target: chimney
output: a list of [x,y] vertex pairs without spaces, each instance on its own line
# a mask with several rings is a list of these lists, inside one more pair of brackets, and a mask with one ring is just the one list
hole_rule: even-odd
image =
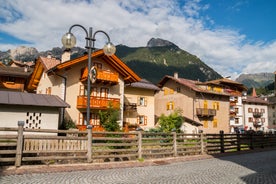
[[174,78],[177,79],[178,79],[178,72],[174,72]]
[[66,51],[65,49],[61,57],[61,63],[66,62],[64,61],[69,61],[71,56],[71,54],[70,50],[66,49]]
[[254,87],[253,89],[252,93],[252,97],[257,97],[256,91]]

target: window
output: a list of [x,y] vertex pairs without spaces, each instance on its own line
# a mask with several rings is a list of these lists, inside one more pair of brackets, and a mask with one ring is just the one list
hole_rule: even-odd
[[213,102],[213,109],[218,110],[219,110],[219,102]]
[[100,96],[103,98],[108,98],[109,90],[108,88],[101,88],[101,92]]
[[265,122],[265,118],[261,118],[261,122],[265,123],[263,122]]
[[204,109],[207,109],[208,108],[208,104],[207,100],[204,100],[204,104],[202,105],[204,105]]
[[213,128],[217,128],[217,119],[214,119],[213,122]]
[[235,111],[238,115],[239,111],[239,108],[235,108]]
[[49,88],[46,88],[46,94],[49,94],[50,96],[51,92],[51,87],[47,87]]
[[206,128],[208,128],[208,121],[206,119],[203,123],[203,127]]
[[182,90],[181,89],[180,87],[177,87],[176,90],[178,93]]
[[235,124],[239,124],[239,118],[235,118]]
[[172,101],[168,102],[167,103],[167,110],[173,110],[174,108],[174,102]]
[[147,102],[146,97],[138,97],[138,105],[141,106],[147,106]]
[[102,69],[102,64],[101,63],[93,62],[93,66],[96,66],[98,70],[99,69]]
[[91,93],[90,96],[92,96],[96,97],[97,95],[97,88],[96,87],[92,87],[91,89]]
[[138,116],[137,117],[137,124],[142,125],[147,125],[147,117],[142,115]]
[[273,112],[273,117],[275,117],[275,112]]
[[259,112],[259,110],[260,109],[256,108],[255,107],[254,112]]
[[265,113],[265,109],[260,109],[261,113]]
[[84,85],[80,85],[79,92],[80,97],[81,96],[85,95],[85,86]]
[[164,88],[164,95],[168,95],[169,93],[169,89],[168,88]]
[[248,122],[253,122],[253,118],[251,117],[249,117],[248,120]]
[[253,109],[252,111],[252,108],[248,108],[248,112],[251,113],[252,113]]

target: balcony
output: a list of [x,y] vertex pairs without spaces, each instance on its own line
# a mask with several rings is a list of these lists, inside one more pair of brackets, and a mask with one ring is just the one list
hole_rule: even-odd
[[257,128],[263,126],[263,123],[261,122],[255,122],[254,121],[253,126]]
[[214,109],[200,108],[196,108],[196,115],[202,117],[207,117],[216,116],[216,110]]
[[262,117],[263,113],[259,112],[253,112],[253,116],[254,118],[258,118]]
[[[97,69],[97,76],[96,83],[100,83],[101,82],[103,83],[116,84],[118,83],[119,75],[117,72],[112,72],[108,70]],[[81,76],[80,81],[82,81],[82,82],[86,80],[87,80],[88,71],[87,67],[81,72]]]
[[[120,107],[120,99],[114,98],[107,98],[97,97],[91,96],[90,99],[90,108],[99,109],[106,109],[111,106],[112,108],[119,109]],[[78,96],[77,99],[77,108],[79,109],[83,109],[87,108],[87,96]]]
[[234,101],[230,101],[230,106],[236,106],[236,102]]
[[135,103],[125,103],[124,106],[124,111],[133,112],[137,111],[137,104]]

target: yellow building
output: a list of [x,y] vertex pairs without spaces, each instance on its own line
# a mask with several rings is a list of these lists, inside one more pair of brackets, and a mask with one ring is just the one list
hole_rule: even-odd
[[133,130],[139,127],[143,129],[144,130],[146,130],[150,128],[154,128],[155,124],[154,105],[155,105],[154,100],[154,96],[157,91],[159,91],[159,88],[145,79],[142,79],[141,81],[133,83],[130,84],[125,86],[124,105],[124,124],[128,126],[130,130]]
[[188,127],[189,122],[193,122],[193,126],[189,126],[189,130],[185,130],[184,132],[193,133],[198,133],[199,130],[201,130],[205,133],[218,133],[222,130],[226,133],[230,132],[229,121],[229,95],[221,86],[213,84],[212,85],[206,84],[202,82],[179,78],[177,73],[173,76],[166,76],[159,82],[159,86],[161,89],[155,96],[155,116],[159,117],[163,114],[168,115],[177,109],[182,109],[182,114],[185,119],[184,126]]

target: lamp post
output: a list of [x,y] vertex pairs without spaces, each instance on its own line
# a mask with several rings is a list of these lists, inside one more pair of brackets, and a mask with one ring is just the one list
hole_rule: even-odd
[[110,56],[114,54],[116,50],[116,47],[110,42],[110,38],[108,34],[105,32],[101,30],[96,31],[93,35],[92,27],[89,27],[89,31],[87,31],[87,29],[81,25],[77,24],[73,24],[69,29],[69,33],[68,31],[62,38],[62,43],[65,48],[70,49],[74,47],[76,43],[76,38],[71,32],[71,30],[75,27],[79,27],[83,29],[85,31],[86,35],[85,40],[86,38],[86,44],[85,48],[87,49],[88,53],[88,65],[87,88],[87,120],[86,125],[89,125],[90,123],[90,101],[91,85],[90,76],[92,61],[91,57],[95,50],[95,41],[96,41],[95,37],[97,33],[102,33],[106,36],[108,41],[106,45],[103,48],[105,55]]

